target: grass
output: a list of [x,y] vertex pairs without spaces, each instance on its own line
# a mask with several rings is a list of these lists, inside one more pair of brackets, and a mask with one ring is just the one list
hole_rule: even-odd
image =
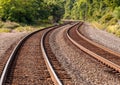
[[33,28],[29,26],[24,26],[26,27],[18,27],[13,30],[16,32],[30,32],[35,30]]
[[[117,24],[113,23],[112,24],[106,23],[105,25],[101,25],[101,24],[95,21],[91,23],[95,28],[103,30],[107,30],[106,31],[115,35],[118,37],[120,37],[120,25],[116,23]],[[114,19],[113,20],[114,22]],[[110,20],[110,22],[111,22],[111,21]]]
[[14,31],[15,32],[31,32],[36,30],[43,29],[43,28],[51,26],[51,24],[42,23],[38,23],[40,24],[29,26],[31,25],[24,25],[26,24],[22,25],[21,25],[15,22],[9,22],[11,21],[4,22],[0,21],[0,33],[4,32],[8,32],[6,33]]
[[116,36],[120,38],[120,29],[118,29],[115,33]]
[[95,21],[94,21],[91,23],[95,28],[103,30],[105,29],[105,26],[102,25]]
[[0,21],[0,28],[2,28],[4,24],[2,23],[4,22]]
[[43,29],[43,28],[51,26],[52,24],[41,23],[37,25],[33,25],[33,27],[39,29]]
[[115,34],[115,33],[117,30],[117,25],[111,25],[107,27],[106,30],[107,32]]
[[114,34],[118,37],[120,37],[120,25],[116,24],[118,25],[112,25],[107,27],[106,31],[110,33]]
[[20,26],[21,25],[15,22],[5,21],[7,22],[0,22],[0,27],[3,28],[13,29]]
[[0,29],[0,33],[9,33],[11,30],[10,29],[2,28]]

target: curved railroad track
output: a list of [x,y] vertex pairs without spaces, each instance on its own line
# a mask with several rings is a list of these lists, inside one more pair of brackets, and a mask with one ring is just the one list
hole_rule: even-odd
[[[49,42],[49,37],[52,32],[56,29],[62,27],[63,25],[59,25],[60,26],[55,26],[49,27],[45,29],[40,30],[32,33],[27,36],[20,41],[13,51],[6,64],[1,75],[0,84],[0,85],[4,85],[9,84],[7,85],[22,84],[27,84],[32,85],[30,84],[43,85],[73,85],[72,79],[71,78],[67,73],[63,67],[61,65],[56,58],[56,57],[52,51]],[[68,23],[69,24],[71,24],[71,28],[68,29],[65,34],[69,40],[70,41],[79,48],[93,57],[104,64],[112,68],[116,71],[120,73],[120,55],[119,53],[115,53],[112,51],[102,46],[97,44],[86,38],[82,35],[78,29],[80,28],[83,23],[84,22],[76,23],[78,22],[72,23],[74,24]],[[65,26],[67,26],[67,24],[65,24],[64,25]]]
[[120,54],[115,52],[114,52],[111,50],[100,45],[99,45],[96,43],[88,39],[81,34],[78,29],[79,28],[82,26],[83,22],[80,22],[80,23],[75,26],[74,26],[69,29],[68,28],[67,35],[68,39],[75,45],[82,50],[96,59],[109,67],[115,70],[115,71],[120,73]]
[[4,85],[9,84],[9,85],[22,84],[27,84],[32,85],[30,84],[43,85],[64,85],[62,84],[66,85],[67,84],[72,85],[71,79],[69,75],[67,73],[61,66],[60,64],[55,57],[55,56],[52,52],[48,42],[49,42],[49,36],[52,31],[57,28],[62,26],[64,25],[58,25],[60,26],[56,26],[48,27],[48,28],[37,31],[30,34],[20,41],[13,51],[8,60],[5,66],[1,75],[0,81],[0,85]]

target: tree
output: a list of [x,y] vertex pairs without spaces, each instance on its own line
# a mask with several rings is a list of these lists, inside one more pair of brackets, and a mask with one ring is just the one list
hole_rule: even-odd
[[71,10],[73,6],[75,0],[67,0],[65,3],[65,11],[64,18],[65,18],[69,19],[71,15]]
[[50,14],[51,15],[48,15],[53,17],[53,22],[57,22],[63,17],[64,11],[64,0],[47,0],[43,1],[47,4],[47,7]]
[[38,18],[39,14],[38,13],[42,8],[42,4],[41,6],[42,0],[23,0],[25,1],[21,0],[1,0],[1,1],[0,5],[1,9],[0,15],[3,21],[9,20],[12,21],[27,23],[29,23],[29,24],[33,22],[34,20]]

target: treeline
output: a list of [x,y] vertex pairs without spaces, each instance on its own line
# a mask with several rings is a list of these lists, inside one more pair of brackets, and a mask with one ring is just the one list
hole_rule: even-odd
[[79,19],[93,21],[91,20],[100,21],[101,23],[105,23],[112,22],[109,24],[115,24],[115,23],[119,18],[120,20],[120,0],[66,0],[65,9],[65,11],[64,18],[71,19]]
[[30,24],[34,22],[39,20],[40,21],[46,21],[48,20],[52,22],[58,22],[62,16],[64,12],[64,5],[63,7],[64,0],[0,0],[0,19],[3,21],[9,20],[11,21],[26,23]]
[[120,37],[120,0],[66,0],[65,6],[65,10],[64,19],[73,19],[84,20],[90,22],[90,24],[96,27],[97,28],[104,30],[117,36]]
[[0,0],[0,19],[4,21],[8,20],[13,21],[25,23],[32,23],[36,21],[49,21],[55,23],[53,22],[58,22],[61,18],[68,19],[79,19],[92,21],[93,20],[102,22],[100,23],[105,23],[110,22],[110,24],[112,24],[116,23],[119,18],[120,20],[120,0]]

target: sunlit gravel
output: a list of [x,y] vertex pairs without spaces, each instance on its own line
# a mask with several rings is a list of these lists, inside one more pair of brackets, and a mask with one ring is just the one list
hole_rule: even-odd
[[90,24],[86,23],[82,26],[84,27],[81,27],[80,31],[87,37],[96,42],[111,49],[117,52],[120,52],[120,38],[119,38],[112,34],[108,33],[108,32],[93,28]]
[[10,46],[16,42],[18,42],[21,38],[27,34],[28,33],[0,33],[0,59],[2,57],[7,50],[9,47],[10,49]]
[[67,27],[63,29],[60,29],[62,28],[56,30],[51,34],[50,38],[50,42],[49,42],[54,53],[59,61],[62,65],[67,71],[71,76],[73,80],[75,85],[119,85],[120,83],[118,76],[118,75],[112,73],[112,69],[109,68],[104,65],[96,60],[79,49],[74,46],[70,43],[68,43],[67,38],[66,40],[63,36],[65,29],[69,28]]

